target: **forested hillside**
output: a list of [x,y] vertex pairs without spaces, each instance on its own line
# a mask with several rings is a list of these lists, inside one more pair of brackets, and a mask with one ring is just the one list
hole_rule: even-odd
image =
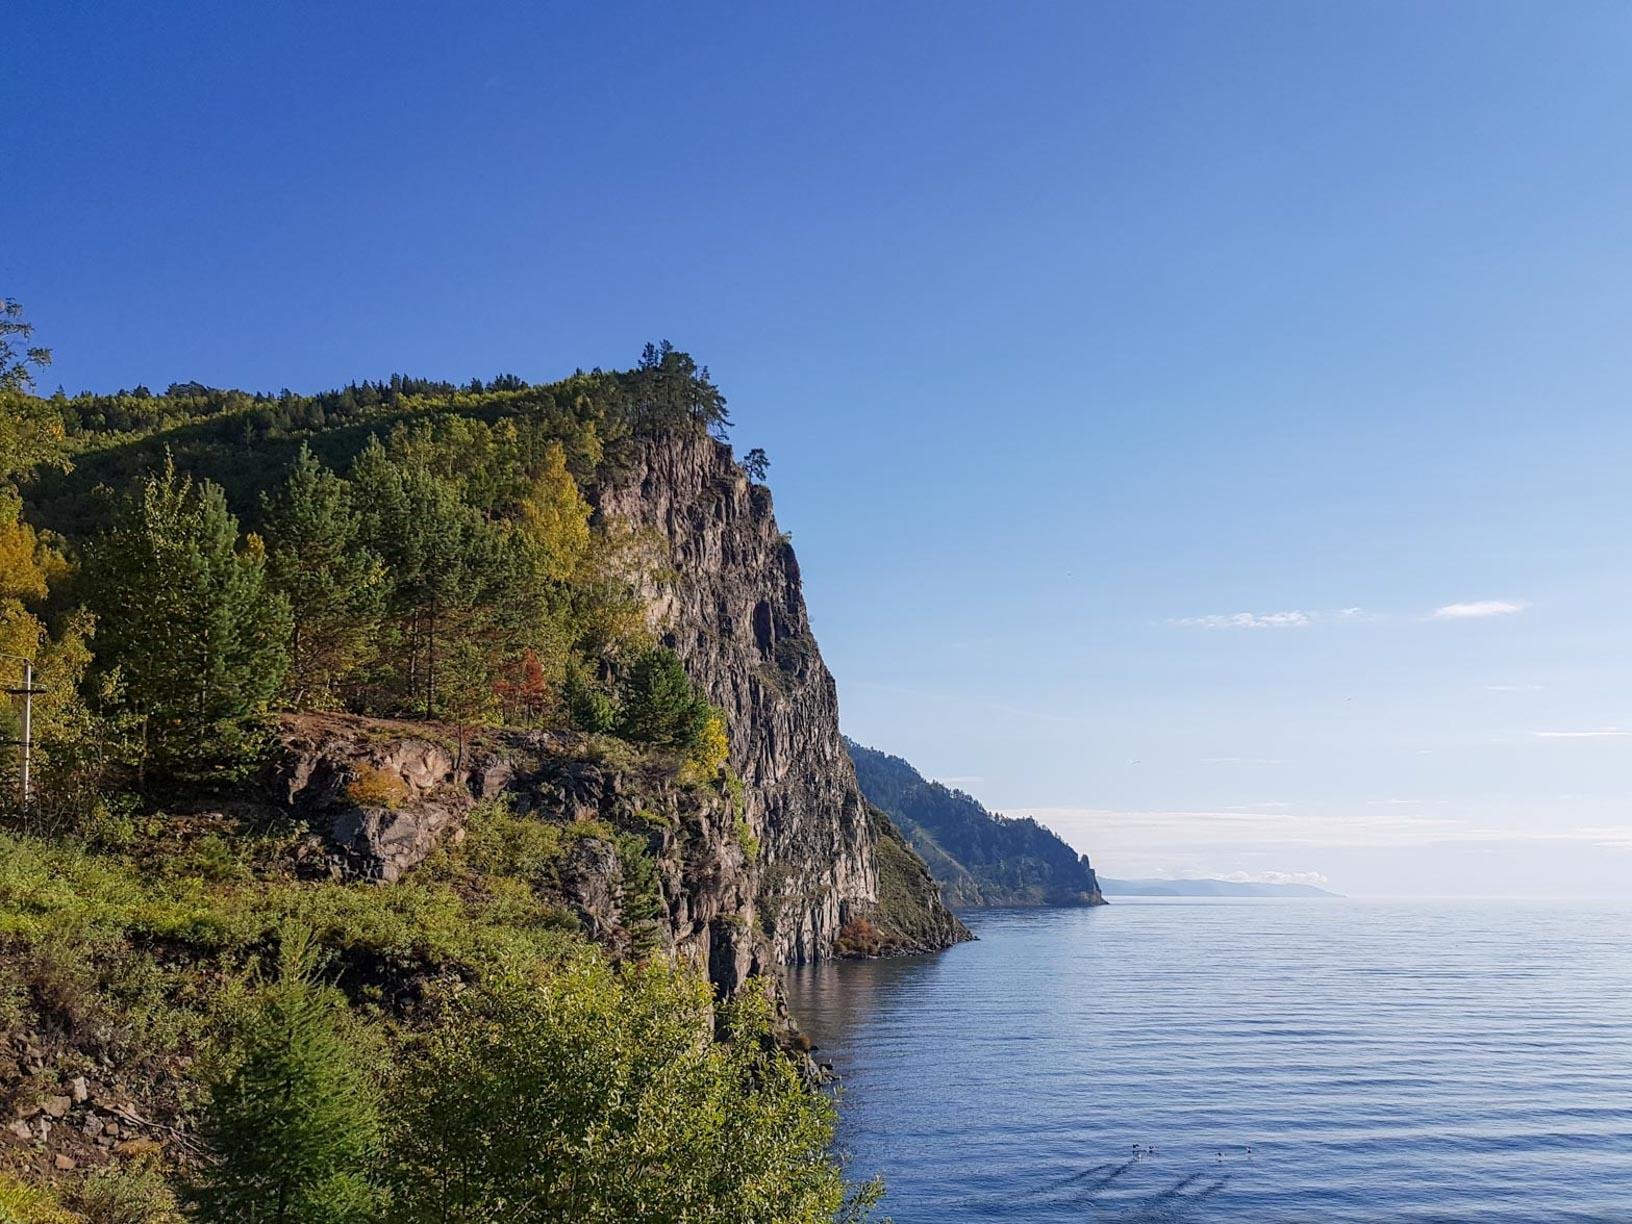
[[[965,936],[916,858],[864,807],[837,734],[832,684],[805,622],[796,561],[770,513],[769,493],[731,459],[724,400],[703,369],[669,345],[649,346],[636,368],[532,386],[510,377],[458,386],[395,377],[319,395],[261,395],[196,386],[40,399],[31,378],[48,360],[9,301],[0,330],[0,647],[9,687],[34,663],[29,788],[6,752],[0,795],[0,1220],[289,1220],[823,1220],[864,1211],[872,1191],[849,1192],[830,1152],[832,1105],[807,1083],[780,1008],[775,972],[795,958],[927,950]],[[3,734],[20,738],[18,709],[6,708]]]
[[863,793],[903,831],[954,907],[1104,904],[1099,885],[1088,859],[1031,818],[1012,818],[989,812],[970,795],[923,778],[907,761],[846,739]]

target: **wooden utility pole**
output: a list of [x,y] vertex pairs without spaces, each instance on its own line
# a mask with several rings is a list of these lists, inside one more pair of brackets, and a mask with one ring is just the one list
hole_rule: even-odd
[[22,697],[21,736],[17,743],[20,748],[21,766],[21,797],[25,807],[29,804],[31,796],[32,710],[32,699],[35,694],[46,691],[34,685],[34,660],[19,655],[1,654],[0,655],[23,663],[23,683],[21,688],[12,688],[5,690],[9,695]]

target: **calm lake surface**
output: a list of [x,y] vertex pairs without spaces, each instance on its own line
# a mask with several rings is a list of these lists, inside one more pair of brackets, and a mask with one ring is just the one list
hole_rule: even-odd
[[1607,905],[1297,901],[1162,902],[1125,899],[1099,910],[997,911],[964,915],[981,940],[932,958],[830,965],[790,974],[792,1012],[843,1077],[841,1141],[856,1177],[882,1173],[890,1186],[885,1208],[898,1224],[1015,1221],[1621,1221],[1632,1222],[1632,908]]

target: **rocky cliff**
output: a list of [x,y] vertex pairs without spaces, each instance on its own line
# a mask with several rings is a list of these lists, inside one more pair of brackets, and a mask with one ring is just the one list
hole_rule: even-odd
[[925,779],[906,761],[847,740],[847,745],[866,798],[888,813],[926,864],[948,900],[955,907],[1105,904],[1097,878],[1086,855],[1079,855],[1056,834],[1029,818],[1011,818],[990,812],[970,795]]
[[557,732],[492,731],[462,743],[441,727],[332,715],[303,715],[283,719],[271,798],[302,816],[311,834],[299,852],[302,874],[393,882],[425,860],[445,838],[459,840],[476,802],[503,797],[513,810],[567,831],[561,856],[541,868],[533,890],[573,913],[587,936],[619,953],[638,953],[656,946],[702,970],[722,994],[734,994],[750,976],[769,969],[768,945],[756,929],[755,874],[739,833],[738,799],[727,786],[680,785],[671,761],[582,735]]
[[730,763],[742,785],[686,786],[676,779],[673,762],[620,745],[610,760],[604,740],[561,732],[488,732],[462,745],[450,728],[325,715],[285,718],[272,798],[302,816],[312,830],[304,870],[389,883],[422,862],[444,838],[458,837],[474,803],[503,796],[513,808],[574,830],[572,854],[539,885],[601,943],[627,950],[635,940],[630,891],[631,856],[652,860],[659,892],[658,942],[706,972],[721,993],[732,994],[752,975],[833,955],[889,955],[935,950],[970,936],[944,902],[933,877],[886,815],[864,800],[838,726],[836,688],[811,635],[795,554],[775,522],[768,489],[749,480],[725,446],[698,432],[642,442],[615,476],[594,489],[597,510],[609,532],[632,539],[631,564],[654,629],[680,657],[692,677],[726,713],[731,737]]
[[911,864],[889,862],[884,868],[897,874],[881,891],[878,837],[839,731],[836,689],[811,633],[795,553],[775,521],[769,489],[750,481],[725,445],[697,431],[641,443],[631,460],[593,492],[597,511],[611,528],[620,524],[654,542],[660,556],[641,578],[654,626],[730,721],[731,763],[745,783],[746,817],[760,846],[757,868],[760,917],[775,963],[792,964],[832,955],[847,928],[862,922],[891,931],[901,906],[880,905],[880,897],[911,896],[915,934],[896,931],[898,951],[944,947],[969,935],[944,906],[928,875],[914,881]]

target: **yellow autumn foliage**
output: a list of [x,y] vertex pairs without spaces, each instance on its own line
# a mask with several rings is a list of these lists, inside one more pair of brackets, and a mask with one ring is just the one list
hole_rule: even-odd
[[521,503],[518,517],[521,529],[541,547],[546,559],[545,570],[548,577],[561,582],[571,578],[590,548],[590,508],[567,467],[565,450],[559,442],[552,442],[546,449],[542,467]]
[[21,519],[21,502],[15,492],[0,488],[0,600],[36,601],[46,598],[51,571],[60,568],[60,559],[54,559],[49,550],[43,547],[34,529]]
[[724,713],[715,708],[710,713],[695,745],[689,750],[681,772],[684,780],[691,783],[709,782],[717,779],[728,758],[730,745]]

